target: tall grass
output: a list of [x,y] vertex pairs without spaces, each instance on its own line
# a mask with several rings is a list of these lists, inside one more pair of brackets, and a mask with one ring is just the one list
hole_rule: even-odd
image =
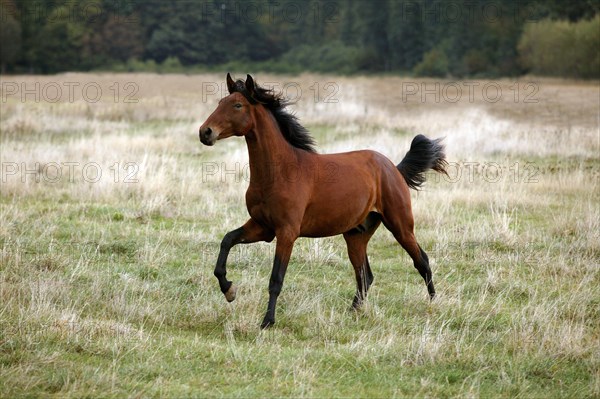
[[[110,96],[92,104],[79,97],[54,103],[9,96],[1,109],[0,266],[0,397],[79,397],[83,396],[356,397],[456,396],[591,397],[600,395],[600,279],[598,93],[596,85],[538,79],[536,103],[523,102],[526,82],[519,82],[521,101],[515,101],[514,81],[478,82],[499,84],[503,94],[499,102],[485,102],[478,91],[472,103],[466,93],[455,103],[417,95],[403,99],[403,83],[448,85],[446,81],[304,75],[298,77],[258,76],[260,82],[297,83],[304,93],[293,108],[317,139],[322,153],[371,147],[399,162],[416,133],[445,137],[452,169],[449,178],[431,174],[424,191],[412,194],[418,239],[430,258],[440,297],[429,304],[425,287],[408,256],[383,228],[375,234],[368,252],[376,280],[362,311],[348,311],[356,287],[342,238],[301,239],[296,242],[273,330],[261,331],[258,326],[265,309],[273,245],[265,243],[235,247],[230,256],[229,275],[241,288],[235,303],[226,304],[212,273],[222,235],[246,221],[247,154],[243,140],[234,138],[203,148],[197,138],[198,126],[216,106],[219,96],[202,97],[203,83],[221,83],[223,76],[66,74],[54,77],[2,77],[2,82],[97,82]],[[137,83],[136,103],[115,102],[109,87],[114,84]],[[337,84],[336,102],[324,102],[324,84]],[[311,85],[317,82],[322,91],[316,101]],[[98,168],[103,174],[97,182],[90,173]]]

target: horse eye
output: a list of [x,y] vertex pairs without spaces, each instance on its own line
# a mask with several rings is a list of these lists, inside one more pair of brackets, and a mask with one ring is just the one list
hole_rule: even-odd
[[236,103],[234,106],[235,108],[240,109],[242,108],[242,104],[240,103]]

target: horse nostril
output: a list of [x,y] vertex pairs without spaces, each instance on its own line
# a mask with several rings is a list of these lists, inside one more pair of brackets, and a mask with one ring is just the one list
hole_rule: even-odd
[[209,138],[212,132],[212,129],[209,127],[205,127],[207,128],[200,128],[199,131],[199,135],[201,139],[204,138]]
[[213,145],[215,140],[212,136],[212,130],[210,127],[206,127],[202,128],[202,126],[199,130],[199,138],[202,143],[206,145]]

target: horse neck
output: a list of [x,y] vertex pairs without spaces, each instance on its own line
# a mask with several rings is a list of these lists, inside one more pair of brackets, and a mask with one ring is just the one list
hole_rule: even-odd
[[282,134],[275,118],[265,107],[256,107],[253,114],[254,122],[254,128],[245,135],[249,153],[250,175],[250,184],[258,185],[267,184],[275,179],[282,174],[282,165],[297,162],[297,155],[293,148],[285,139]]

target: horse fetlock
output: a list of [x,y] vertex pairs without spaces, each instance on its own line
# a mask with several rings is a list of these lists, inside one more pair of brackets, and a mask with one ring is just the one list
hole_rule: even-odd
[[275,322],[274,318],[270,318],[269,316],[265,316],[260,326],[261,329],[266,329],[272,327],[275,323]]
[[233,284],[231,284],[231,285],[227,291],[224,294],[228,302],[231,302],[235,300],[237,291],[237,287]]
[[350,310],[353,311],[357,311],[361,309],[363,301],[362,300],[355,297],[352,303]]

